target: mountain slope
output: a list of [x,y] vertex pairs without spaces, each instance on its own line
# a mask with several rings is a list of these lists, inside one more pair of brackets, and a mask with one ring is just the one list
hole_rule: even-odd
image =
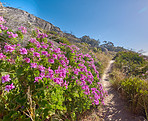
[[16,8],[8,7],[2,7],[1,5],[0,10],[0,16],[3,16],[6,21],[7,21],[6,26],[7,26],[12,29],[14,30],[18,27],[23,26],[27,28],[30,28],[31,26],[32,29],[38,27],[45,30],[50,31],[55,31],[62,35],[64,33],[60,30],[61,29],[48,22],[33,15],[27,12]]

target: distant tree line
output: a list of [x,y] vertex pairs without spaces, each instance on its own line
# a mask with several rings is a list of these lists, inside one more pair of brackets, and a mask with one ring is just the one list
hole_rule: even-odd
[[100,41],[98,40],[93,39],[86,35],[84,36],[81,38],[80,37],[81,42],[84,42],[91,45],[93,47],[99,47]]
[[104,50],[103,48],[105,48],[109,51],[113,51],[117,52],[121,51],[125,51],[126,49],[122,47],[117,46],[116,48],[113,43],[109,41],[105,41],[102,43],[105,43],[100,45],[100,43],[99,39],[97,40],[94,39],[89,37],[89,36],[86,35],[80,38],[81,42],[87,43],[88,44],[92,47],[102,48],[101,49]]

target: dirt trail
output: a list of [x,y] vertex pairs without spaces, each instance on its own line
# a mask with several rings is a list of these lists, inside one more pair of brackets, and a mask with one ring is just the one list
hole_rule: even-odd
[[104,89],[108,91],[108,95],[105,99],[105,101],[104,99],[105,104],[102,109],[101,113],[101,118],[105,121],[144,121],[143,117],[136,117],[132,114],[130,113],[129,109],[126,104],[121,98],[119,94],[112,88],[110,83],[109,80],[109,74],[111,70],[112,66],[114,62],[114,60],[111,60],[107,68],[106,69],[104,74],[102,78],[102,84],[104,88]]
[[104,105],[99,109],[94,110],[92,114],[91,115],[86,118],[88,119],[83,119],[83,121],[146,121],[143,117],[139,116],[139,117],[134,116],[131,112],[130,114],[129,108],[128,108],[126,103],[122,100],[118,92],[112,88],[110,83],[109,80],[109,74],[111,71],[112,66],[114,62],[114,60],[111,60],[108,66],[105,71],[101,82],[104,88],[104,89],[108,91],[108,95],[105,99],[104,101],[105,105]]

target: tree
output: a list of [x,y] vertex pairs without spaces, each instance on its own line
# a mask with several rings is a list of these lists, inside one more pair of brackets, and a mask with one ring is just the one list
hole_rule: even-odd
[[93,47],[98,47],[100,43],[99,39],[97,40],[94,39],[89,37],[89,36],[86,35],[84,36],[81,38],[80,38],[82,42],[88,43],[89,44]]

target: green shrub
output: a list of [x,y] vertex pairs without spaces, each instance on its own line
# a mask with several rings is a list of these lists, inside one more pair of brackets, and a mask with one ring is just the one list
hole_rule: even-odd
[[58,33],[54,31],[48,31],[47,34],[51,34],[57,36],[58,36]]
[[63,37],[60,37],[54,40],[59,43],[60,42],[65,44],[70,45],[70,43],[67,39]]
[[142,69],[147,67],[145,66],[148,66],[148,61],[144,59],[145,58],[137,53],[133,52],[118,52],[115,59],[115,64],[116,68],[118,68],[125,71],[123,72],[125,73],[129,76],[133,76],[131,75],[138,76],[136,75],[143,76],[141,75],[146,73],[146,69]]
[[148,120],[148,113],[147,115],[148,109],[148,81],[147,83],[148,75],[148,60],[147,60],[141,55],[138,54],[140,53],[131,52],[131,51],[129,52],[118,52],[115,57],[115,62],[114,64],[112,73],[110,74],[110,78],[112,82],[112,86],[117,89],[120,89],[122,96],[129,102],[130,106],[131,109],[134,113],[146,116]]
[[139,79],[141,78],[136,77],[132,78],[132,77],[121,81],[122,94],[124,94],[125,98],[128,100],[132,110],[135,113],[144,115],[146,114],[147,116],[148,108],[148,83],[143,80]]

